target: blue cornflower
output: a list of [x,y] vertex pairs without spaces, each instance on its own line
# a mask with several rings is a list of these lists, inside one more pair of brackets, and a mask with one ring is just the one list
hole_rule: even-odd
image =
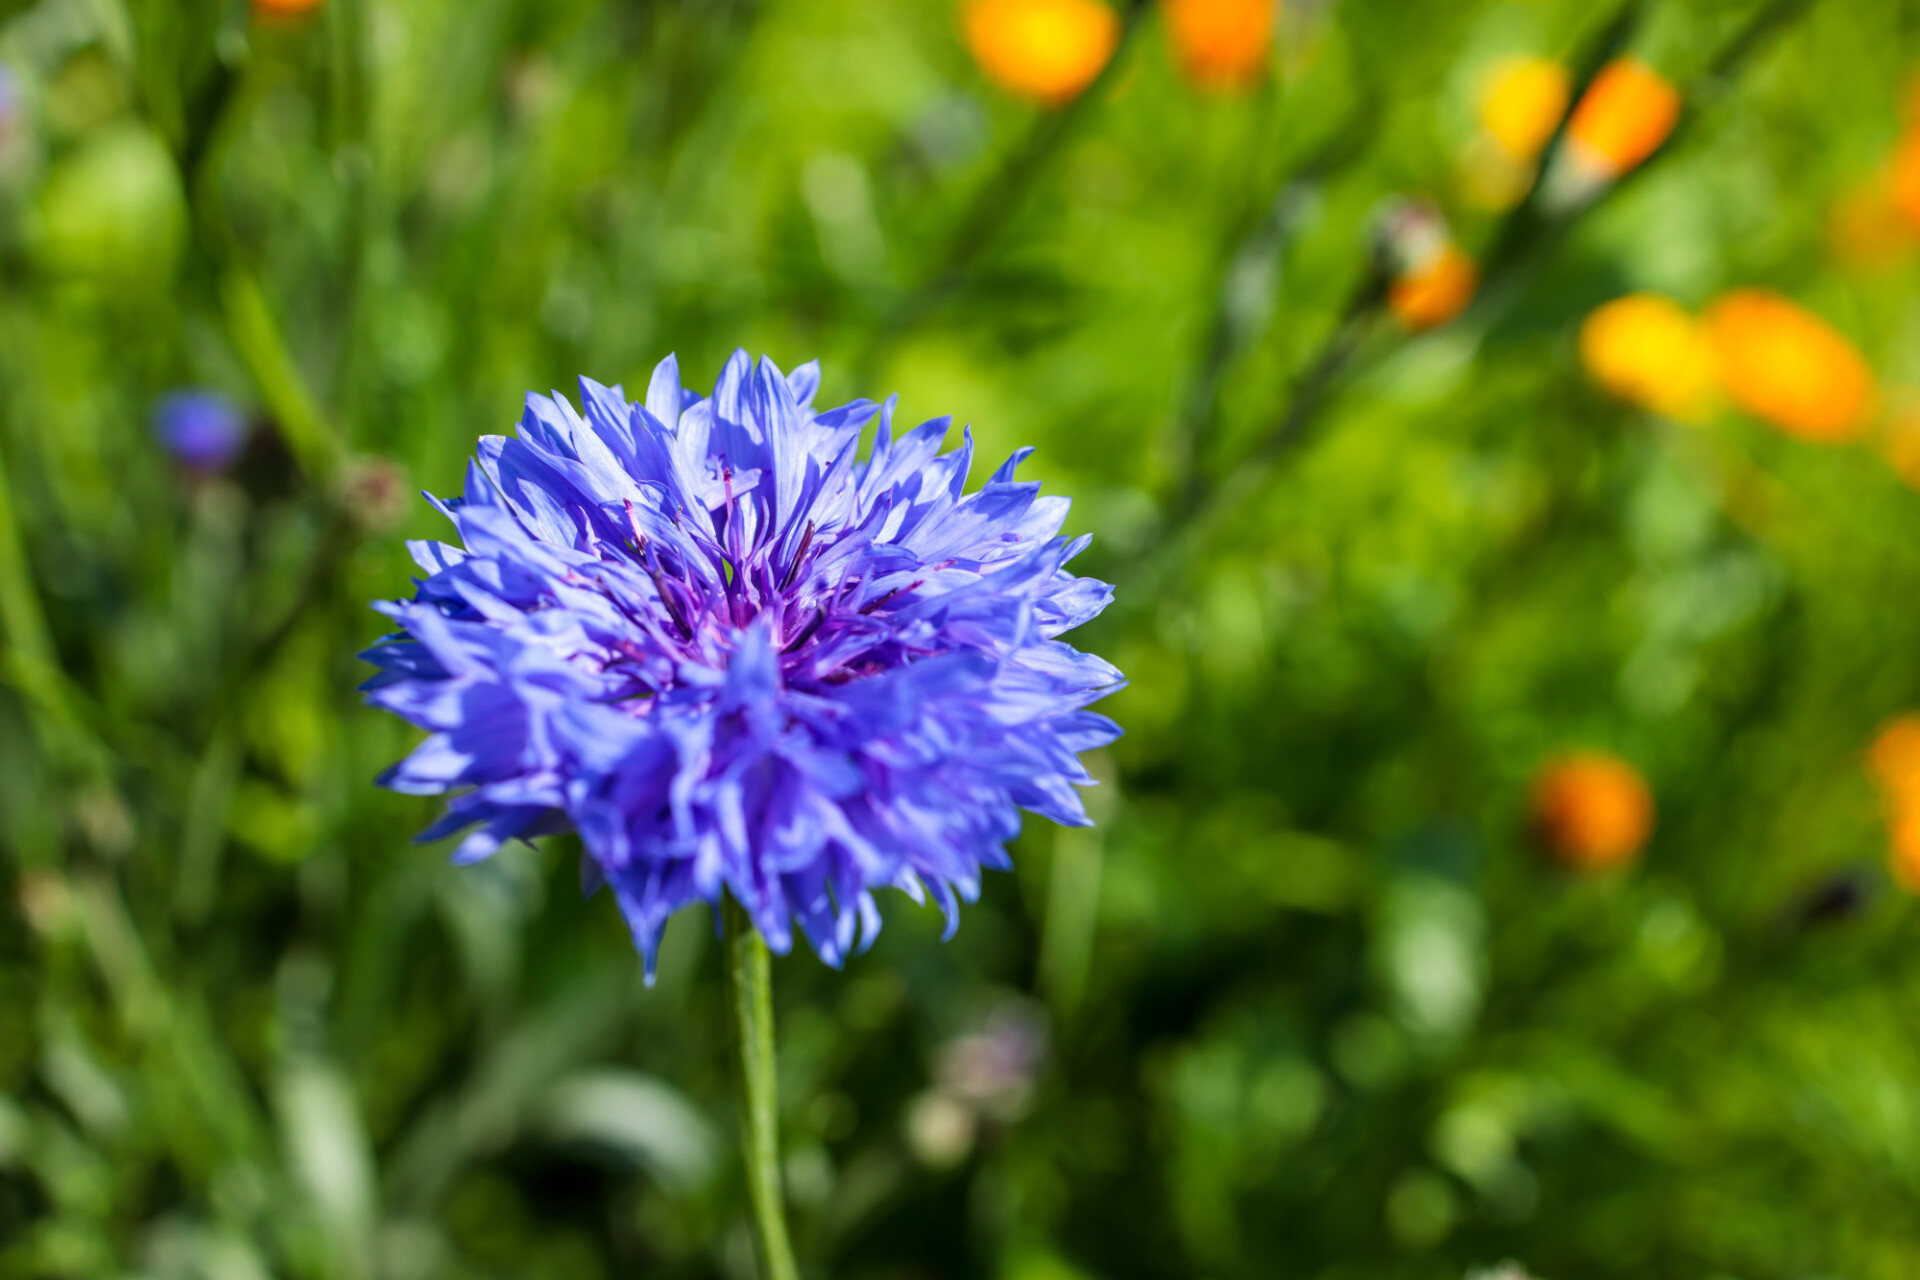
[[[1116,739],[1119,727],[1086,707],[1122,685],[1115,667],[1058,639],[1105,608],[1112,589],[1063,569],[1088,540],[1056,537],[1070,503],[1013,478],[1022,449],[977,492],[963,497],[973,442],[941,455],[950,420],[936,419],[893,439],[893,400],[813,411],[817,363],[788,374],[736,351],[708,399],[683,390],[672,356],[655,370],[644,405],[583,378],[584,418],[561,397],[529,396],[517,438],[482,437],[460,500],[436,501],[465,544],[411,543],[424,576],[413,599],[375,605],[402,628],[363,655],[381,671],[365,684],[370,699],[430,733],[382,782],[406,793],[459,792],[423,840],[472,827],[453,855],[460,863],[486,858],[508,839],[573,829],[582,836],[582,883],[612,889],[650,969],[665,920],[683,905],[734,895],[774,951],[789,950],[795,918],[823,960],[836,965],[880,927],[872,891],[888,885],[941,904],[951,933],[984,868],[1005,869],[1022,807],[1074,826],[1089,823],[1076,788],[1092,782],[1076,755]],[[867,460],[855,458],[863,425],[881,419]]]
[[182,390],[165,395],[156,403],[153,414],[154,431],[161,443],[184,467],[196,472],[209,473],[225,470],[244,448],[248,432],[246,420],[239,409],[225,397],[216,392],[204,390]]

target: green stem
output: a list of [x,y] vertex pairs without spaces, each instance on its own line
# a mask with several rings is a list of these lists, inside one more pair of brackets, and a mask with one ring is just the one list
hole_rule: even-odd
[[766,1280],[799,1280],[784,1216],[779,1160],[776,1062],[771,996],[770,960],[767,946],[741,906],[729,896],[723,903],[725,976],[736,1050],[736,1080],[750,1197]]
[[107,772],[107,751],[82,718],[83,699],[61,666],[36,589],[12,505],[4,457],[0,457],[0,684],[12,684],[42,716],[46,731],[58,736],[50,740],[84,770],[97,776]]
[[0,633],[15,650],[35,663],[50,666],[56,662],[54,647],[33,583],[12,511],[4,459],[0,457]]
[[257,280],[243,268],[232,266],[222,276],[220,288],[231,340],[249,371],[286,444],[310,480],[321,483],[331,476],[340,454],[340,442],[315,401],[283,339],[277,322]]

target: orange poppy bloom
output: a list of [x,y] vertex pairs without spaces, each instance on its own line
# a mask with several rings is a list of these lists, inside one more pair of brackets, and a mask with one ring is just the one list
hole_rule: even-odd
[[276,18],[284,18],[301,16],[320,7],[324,0],[252,0],[254,10],[263,17]]
[[1571,90],[1570,75],[1561,64],[1543,57],[1524,56],[1505,59],[1493,65],[1481,80],[1476,106],[1481,127],[1507,157],[1518,162],[1532,161],[1552,136],[1565,113]]
[[1806,440],[1828,442],[1852,438],[1864,427],[1874,404],[1875,377],[1854,345],[1825,322],[1774,292],[1748,288],[1727,295],[1710,307],[1706,320],[1724,387],[1739,405],[1786,433]]
[[1678,121],[1682,98],[1676,88],[1645,64],[1629,57],[1612,61],[1597,74],[1575,108],[1567,126],[1570,158],[1581,168],[1602,179],[1613,180],[1637,167],[1664,142]]
[[1550,762],[1536,778],[1530,800],[1534,836],[1549,855],[1568,868],[1580,871],[1604,871],[1630,863],[1637,857],[1651,831],[1654,818],[1653,800],[1643,777],[1630,763],[1606,753],[1578,753]]
[[1605,390],[1629,402],[1677,420],[1696,423],[1704,420],[1711,408],[1717,382],[1713,350],[1698,322],[1675,302],[1653,294],[1637,294],[1616,299],[1597,308],[1584,320],[1579,335],[1579,353],[1589,376]]
[[1419,332],[1443,325],[1457,316],[1472,300],[1478,285],[1478,271],[1473,259],[1450,240],[1398,276],[1389,287],[1389,305],[1396,318],[1410,331]]
[[1205,90],[1237,89],[1257,79],[1266,68],[1272,48],[1275,0],[1162,0],[1161,6],[1179,66],[1189,79]]
[[1005,90],[1050,106],[1061,106],[1081,93],[1103,69],[1117,46],[1121,22],[1113,9],[1097,0],[970,0],[962,14],[968,46],[982,71]]

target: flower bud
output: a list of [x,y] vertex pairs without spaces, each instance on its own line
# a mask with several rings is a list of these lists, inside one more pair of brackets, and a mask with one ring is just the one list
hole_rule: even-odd
[[1867,762],[1869,773],[1890,804],[1920,799],[1920,715],[1906,714],[1886,723],[1878,732],[1868,751]]
[[1666,139],[1678,121],[1681,105],[1679,91],[1645,64],[1629,57],[1611,62],[1598,73],[1576,105],[1568,121],[1565,141],[1548,170],[1541,195],[1546,207],[1563,210],[1581,206],[1647,159]]
[[1161,7],[1178,64],[1187,78],[1202,90],[1225,91],[1243,87],[1257,80],[1266,68],[1272,50],[1275,0],[1162,0]]
[[1920,714],[1907,713],[1881,726],[1867,752],[1866,765],[1869,774],[1879,791],[1888,827],[1888,865],[1894,879],[1908,892],[1920,893]]
[[1827,323],[1779,295],[1761,289],[1743,289],[1727,295],[1711,306],[1705,319],[1724,387],[1738,405],[1787,434],[1809,441],[1830,442],[1854,438],[1865,426],[1875,399],[1874,375],[1853,345]]
[[220,392],[192,389],[173,392],[157,401],[152,417],[155,436],[179,464],[194,474],[209,475],[224,471],[244,449],[249,427],[239,409]]
[[1409,331],[1419,332],[1438,327],[1454,319],[1471,301],[1477,288],[1478,272],[1473,260],[1456,245],[1449,242],[1430,260],[1394,281],[1389,291],[1389,305],[1394,314]]
[[1920,397],[1909,389],[1887,395],[1890,405],[1883,430],[1875,442],[1876,450],[1904,484],[1911,488],[1920,489]]
[[1889,815],[1889,836],[1888,867],[1895,881],[1909,893],[1920,894],[1920,806],[1909,804]]
[[[1907,196],[1897,196],[1897,161],[1887,172],[1874,175],[1841,194],[1829,211],[1826,230],[1828,246],[1835,259],[1844,265],[1863,268],[1883,267],[1897,260],[1909,250],[1915,231],[1920,228],[1920,163],[1906,180],[1913,188]],[[1920,151],[1914,157],[1920,162]]]
[[283,20],[303,17],[320,7],[325,0],[252,0],[253,11],[259,17],[270,20]]
[[1573,112],[1568,127],[1568,143],[1572,159],[1605,180],[1612,181],[1637,167],[1664,142],[1678,121],[1682,98],[1678,90],[1643,62],[1624,57],[1608,64],[1597,74]]
[[970,0],[962,15],[968,46],[983,72],[1006,91],[1056,108],[1078,96],[1106,65],[1118,43],[1120,24],[1115,11],[1098,0]]
[[1478,270],[1471,258],[1453,242],[1446,220],[1430,203],[1418,200],[1394,200],[1378,216],[1375,229],[1376,253],[1389,279],[1388,307],[1405,329],[1416,333],[1443,325],[1459,314],[1473,298],[1478,282]]
[[1911,232],[1920,232],[1920,126],[1910,125],[1897,145],[1888,163],[1886,177],[1888,201]]
[[1481,79],[1475,106],[1482,129],[1506,157],[1525,164],[1535,159],[1557,129],[1565,113],[1572,88],[1567,68],[1550,59],[1534,55],[1505,58],[1491,66]]
[[1699,423],[1709,414],[1717,386],[1713,349],[1699,323],[1676,303],[1654,294],[1636,294],[1613,300],[1594,310],[1583,323],[1578,337],[1581,361],[1594,382],[1615,396],[1656,413],[1685,422]]
[[904,1117],[905,1136],[908,1148],[921,1164],[933,1170],[945,1170],[956,1166],[971,1153],[977,1141],[979,1122],[975,1112],[963,1102],[937,1089],[930,1089],[916,1096],[907,1106]]
[[357,528],[370,533],[383,532],[396,526],[403,517],[405,501],[412,496],[405,471],[398,463],[378,455],[350,458],[342,467],[337,480],[336,496],[341,508]]
[[1578,753],[1550,762],[1537,777],[1532,793],[1531,814],[1535,839],[1553,859],[1571,870],[1590,872],[1609,870],[1635,861],[1652,829],[1654,804],[1643,777],[1630,763],[1606,753]]

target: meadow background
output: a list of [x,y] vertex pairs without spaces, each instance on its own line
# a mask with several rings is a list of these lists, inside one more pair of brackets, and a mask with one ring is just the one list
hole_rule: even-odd
[[[566,837],[461,870],[410,838],[439,808],[371,785],[413,733],[358,703],[356,652],[383,632],[367,601],[411,593],[404,539],[447,533],[416,491],[455,492],[476,435],[511,429],[525,394],[589,376],[637,390],[668,351],[705,388],[733,348],[824,365],[823,403],[899,392],[902,418],[971,422],[985,467],[1019,446],[1094,542],[1078,568],[1118,583],[1117,604],[1078,638],[1128,673],[1091,832],[1033,822],[946,946],[936,912],[892,899],[879,945],[835,974],[806,953],[775,961],[788,1193],[803,1264],[817,1277],[1453,1277],[1512,1258],[1542,1277],[1893,1279],[1920,1258],[1920,911],[1887,860],[1905,810],[1875,788],[1865,757],[1882,724],[1920,703],[1920,495],[1912,487],[1920,345],[1912,232],[1876,185],[1902,144],[1920,8],[1894,0],[1457,3],[1291,0],[1233,85],[1185,75],[1161,7],[1131,4],[1106,71],[1065,107],[1035,105],[983,75],[946,0],[334,0],[296,15],[211,0],[4,0],[0,30],[0,1277],[382,1280],[752,1276],[711,923],[677,918],[650,990],[614,906],[581,898]],[[1745,287],[1776,289],[1845,334],[1874,372],[1874,411],[1842,441],[1807,441],[1729,407],[1665,417],[1595,387],[1577,337],[1596,306],[1644,290],[1694,310]],[[1514,53],[1559,60],[1579,84],[1610,57],[1632,54],[1682,92],[1679,126],[1650,158],[1578,208],[1486,189],[1483,76]],[[1572,749],[1615,752],[1643,775],[1658,816],[1645,850],[1603,875],[1556,866],[1529,836],[1529,791],[1543,764]],[[1481,281],[1465,313],[1416,332],[1392,313],[1377,238],[1440,213]],[[156,405],[183,387],[219,392],[251,426],[227,467],[187,467],[156,438]]]

